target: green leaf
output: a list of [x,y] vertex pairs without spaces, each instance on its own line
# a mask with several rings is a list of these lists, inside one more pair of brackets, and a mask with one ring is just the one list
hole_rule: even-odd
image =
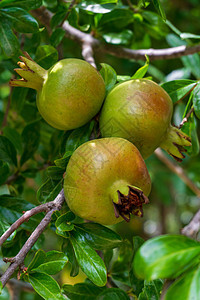
[[33,269],[35,269],[39,266],[44,262],[46,257],[46,253],[42,250],[38,250],[35,255],[33,259],[29,265],[27,271],[28,272],[29,272]]
[[[107,43],[113,44],[116,45],[123,45],[127,46],[131,41],[133,37],[133,32],[130,30],[126,29],[120,32],[114,33],[116,32],[107,33],[103,34],[103,37]],[[101,65],[103,65],[102,63]]]
[[44,184],[42,184],[37,192],[37,198],[39,202],[44,203],[51,201],[53,201],[61,190],[62,189],[62,185],[63,179],[59,181],[55,181],[49,178]]
[[168,278],[172,279],[175,278],[184,272],[190,267],[195,264],[199,260],[200,252],[200,244],[197,242],[188,238],[188,237],[180,235],[163,235],[151,239],[144,243],[135,256],[134,261],[134,270],[137,276],[144,279],[148,280],[152,280],[160,278]]
[[189,80],[182,79],[178,80],[175,80],[167,82],[161,85],[161,86],[169,95],[174,103],[180,100],[190,93],[195,87],[197,85],[196,81],[193,80]]
[[139,236],[134,236],[133,239],[133,246],[134,254],[135,254],[137,250],[141,247],[144,242],[144,239]]
[[12,28],[18,32],[27,33],[31,33],[35,32],[39,30],[39,27],[37,21],[28,13],[23,9],[21,8],[16,7],[13,7],[9,8],[1,9],[0,13],[11,22],[11,26],[14,27]]
[[66,167],[73,152],[74,151],[67,151],[62,158],[58,159],[57,158],[54,162],[56,166],[65,170],[66,170]]
[[194,114],[191,114],[191,115],[188,121],[183,125],[182,130],[185,133],[191,137],[192,146],[188,147],[187,150],[188,155],[195,156],[199,154],[200,147],[199,142],[199,140],[197,132],[197,124],[195,117],[194,119]]
[[100,29],[111,28],[116,28],[121,30],[128,25],[134,21],[133,15],[131,11],[129,9],[121,8],[117,8],[103,15],[99,22],[99,27]]
[[98,287],[91,284],[85,283],[79,283],[72,286],[73,285],[64,284],[62,288],[65,295],[67,295],[68,298],[72,300],[96,300],[97,295],[101,293],[104,288]]
[[21,166],[30,158],[31,158],[37,149],[39,144],[40,134],[40,122],[37,120],[27,125],[23,130],[22,135],[22,139],[24,146],[24,150],[20,160],[20,164]]
[[48,275],[43,273],[36,272],[28,275],[28,280],[31,284],[35,291],[42,297],[47,300],[59,300],[64,298],[61,295],[60,288],[58,284],[52,277]]
[[62,250],[67,256],[71,265],[71,267],[70,276],[74,277],[78,275],[79,271],[79,267],[74,251],[72,244],[70,240],[71,239],[66,239],[62,247]]
[[97,296],[96,300],[130,300],[129,296],[121,289],[119,288],[111,288],[107,289]]
[[74,231],[70,234],[70,239],[73,246],[77,261],[78,261],[79,265],[83,271],[92,282],[98,286],[103,286],[106,284],[107,278],[107,274],[105,266],[103,261],[93,249],[83,240],[81,235]]
[[0,236],[2,236],[7,230],[10,226],[11,225],[7,222],[5,221],[7,220],[2,220],[1,218],[0,223]]
[[84,238],[90,245],[92,247],[99,250],[116,248],[117,247],[121,245],[122,241],[120,236],[116,233],[110,229],[106,227],[96,223],[85,223],[77,225],[76,224],[75,230],[82,236],[82,240]]
[[[198,54],[196,52],[195,54],[181,57],[181,59],[185,67],[189,69],[194,76],[198,79],[200,78],[200,58]],[[169,34],[167,37],[167,42],[168,42],[170,46],[174,47],[183,45],[187,45],[187,43],[179,38],[179,37],[173,34]]]
[[5,185],[1,185],[0,188],[0,195],[10,195],[10,192],[7,184],[3,184]]
[[58,52],[53,46],[49,45],[40,45],[37,49],[35,59],[36,62],[44,68],[47,69],[51,67],[53,65],[58,61]]
[[15,147],[19,153],[22,153],[22,142],[20,134],[13,128],[12,128],[8,126],[7,126],[3,128],[3,132],[4,136],[6,136],[12,143]]
[[8,290],[5,286],[3,289],[3,286],[1,282],[0,283],[0,300],[8,300],[10,297],[10,295]]
[[56,229],[56,234],[66,239],[70,238],[69,237],[69,233],[66,231],[62,231],[58,229]]
[[200,120],[200,84],[199,82],[195,88],[194,87],[193,94],[193,100],[194,110],[196,115]]
[[15,148],[8,138],[4,137],[5,136],[0,136],[0,160],[3,160],[7,162],[15,165],[16,167],[17,165],[17,153]]
[[53,47],[57,47],[62,41],[65,35],[65,31],[61,28],[56,28],[53,32],[51,36],[50,37],[50,41]]
[[63,179],[63,173],[64,173],[62,168],[55,166],[51,166],[47,168],[47,173],[49,177],[53,180],[58,180],[58,181],[62,179]]
[[58,218],[55,223],[55,227],[56,226],[58,230],[63,231],[70,231],[74,229],[74,224],[71,223],[71,221],[73,221],[75,219],[75,215],[70,211],[64,214],[59,217]]
[[19,49],[20,46],[18,40],[12,31],[9,24],[5,21],[7,20],[2,19],[0,23],[0,45],[3,51],[6,56],[11,57],[15,55]]
[[10,173],[10,171],[8,163],[5,162],[0,160],[0,185],[6,182],[7,179]]
[[0,7],[20,7],[24,9],[29,10],[39,8],[42,4],[42,0],[2,0],[0,3]]
[[14,87],[11,95],[11,106],[16,112],[20,113],[23,108],[29,89],[27,88],[22,88],[22,87],[20,88],[16,87],[15,89]]
[[122,82],[126,81],[131,80],[131,76],[129,76],[117,75],[117,82],[121,83]]
[[143,29],[143,33],[144,31],[146,32],[151,36],[154,38],[159,39],[167,35],[168,31],[169,31],[168,28],[162,18],[156,13],[150,11],[144,10],[141,14],[143,18],[143,24],[142,22]]
[[86,142],[90,139],[91,134],[94,127],[94,121],[90,121],[92,122],[88,123],[85,125],[72,131],[67,140],[65,145],[65,149],[66,153],[64,156],[65,158],[66,154],[68,158],[69,153],[74,151],[82,144]]
[[32,271],[35,271],[45,273],[51,275],[57,274],[59,272],[63,269],[68,260],[67,256],[63,253],[58,251],[50,251],[46,253],[45,258],[41,263],[37,266],[32,267]]
[[166,21],[166,16],[164,11],[160,2],[160,0],[152,0],[154,6],[158,12],[158,14],[159,12],[164,21]]
[[134,79],[143,78],[148,70],[149,64],[149,59],[147,55],[146,57],[146,61],[145,65],[138,69],[135,73],[131,78],[132,79]]
[[116,72],[110,65],[103,63],[101,64],[102,68],[100,71],[100,73],[102,76],[104,80],[106,87],[106,92],[108,93],[114,86],[117,80],[117,76]]
[[200,277],[200,268],[198,265],[198,267],[191,270],[192,271],[187,272],[173,283],[172,284],[167,291],[166,296],[165,294],[164,300],[169,300],[173,299],[180,300],[192,300],[192,299],[196,300],[200,299],[200,291],[199,287]]
[[152,300],[152,299],[156,300],[160,300],[161,293],[163,285],[163,281],[160,279],[155,280],[150,282],[145,281],[144,283],[144,287],[142,291],[139,295],[139,296],[138,300]]

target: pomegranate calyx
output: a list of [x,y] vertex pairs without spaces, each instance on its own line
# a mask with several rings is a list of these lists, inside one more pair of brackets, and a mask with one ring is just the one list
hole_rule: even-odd
[[143,211],[142,204],[146,204],[149,203],[149,198],[144,195],[143,191],[135,187],[129,186],[128,185],[129,190],[128,195],[126,195],[122,194],[119,190],[117,191],[118,195],[118,203],[113,202],[115,215],[117,219],[120,215],[126,222],[130,222],[130,215],[133,214],[140,217],[143,217]]
[[27,87],[32,88],[38,91],[42,88],[43,82],[45,79],[47,75],[47,71],[40,66],[34,61],[31,58],[28,54],[29,53],[24,53],[26,57],[22,56],[19,57],[21,61],[18,62],[18,64],[19,68],[13,69],[15,70],[17,74],[21,76],[21,79],[11,79],[9,83],[11,87],[12,86],[16,86]]
[[185,147],[191,146],[191,141],[190,137],[183,132],[175,126],[173,126],[171,125],[161,144],[160,143],[160,147],[167,151],[176,161],[181,162],[185,157],[185,155],[183,153],[187,152],[187,149]]

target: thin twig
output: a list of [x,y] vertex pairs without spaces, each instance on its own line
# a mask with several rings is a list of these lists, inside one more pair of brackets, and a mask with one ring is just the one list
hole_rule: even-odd
[[1,281],[4,287],[7,282],[15,271],[23,262],[27,254],[36,242],[39,237],[48,225],[50,223],[52,215],[56,210],[60,210],[61,209],[64,202],[64,193],[63,188],[60,193],[58,195],[53,202],[54,204],[53,206],[42,220],[40,223],[33,232],[19,252],[13,259],[13,261],[3,275],[2,274]]
[[194,183],[186,174],[182,167],[181,167],[177,164],[173,162],[169,159],[167,157],[160,148],[159,148],[154,151],[156,152],[154,152],[159,159],[160,160],[174,173],[180,177],[183,181],[197,196],[198,197],[200,197],[200,190]]
[[[126,48],[105,43],[93,37],[89,34],[81,31],[71,26],[68,22],[63,22],[62,27],[66,32],[65,36],[70,39],[82,44],[85,40],[90,39],[90,44],[93,50],[104,52],[112,55],[117,57],[129,59],[140,60],[146,60],[145,55],[148,55],[151,61],[153,60],[166,59],[172,59],[200,52],[200,44],[193,46],[189,46],[183,45],[176,47],[160,49],[144,49],[134,50]],[[49,29],[49,24],[53,14],[44,7],[41,7],[36,10],[32,11],[32,14],[39,19]]]
[[194,111],[194,107],[193,106],[183,119],[179,126],[179,128],[183,128],[182,127],[188,120],[190,116]]

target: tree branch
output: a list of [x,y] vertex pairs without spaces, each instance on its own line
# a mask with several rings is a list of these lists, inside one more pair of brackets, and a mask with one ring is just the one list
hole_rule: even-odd
[[19,228],[19,226],[25,222],[27,222],[30,218],[31,217],[37,214],[42,212],[46,212],[50,209],[51,209],[56,205],[52,202],[44,204],[43,204],[39,206],[35,207],[34,208],[30,210],[25,212],[16,222],[12,224],[8,230],[0,237],[0,246],[2,246],[2,245],[15,230]]
[[90,42],[90,39],[87,40],[89,41],[86,40],[83,42],[82,47],[82,55],[84,59],[94,67],[97,68],[95,62],[93,55],[93,50],[92,46]]
[[200,197],[200,190],[186,174],[183,169],[182,167],[181,167],[177,164],[173,162],[169,159],[168,159],[160,148],[159,148],[154,151],[156,152],[154,152],[159,159],[174,173],[180,177],[183,181],[197,196],[198,197]]
[[[146,60],[145,55],[148,55],[151,61],[155,60],[164,59],[172,59],[200,52],[200,44],[198,45],[187,47],[186,45],[182,45],[177,47],[161,49],[144,49],[134,50],[106,43],[99,40],[91,36],[91,34],[85,33],[71,26],[68,22],[63,22],[62,27],[66,32],[65,36],[70,39],[82,44],[86,41],[90,40],[90,45],[93,50],[104,52],[120,58],[132,59],[139,60]],[[44,6],[38,9],[33,11],[32,10],[32,14],[40,20],[46,26],[48,31],[50,30],[50,21],[52,17],[52,13],[48,11]]]
[[15,271],[23,262],[27,254],[36,242],[37,241],[39,237],[48,225],[50,223],[52,215],[56,210],[60,210],[61,209],[65,199],[64,197],[64,193],[63,189],[62,189],[55,199],[56,200],[46,204],[49,204],[45,207],[48,208],[48,205],[51,203],[52,206],[40,223],[33,232],[19,252],[12,260],[11,264],[2,276],[1,279],[3,286],[7,283],[10,278]]
[[184,227],[181,231],[182,234],[192,238],[196,238],[197,235],[200,229],[200,210],[198,210],[198,211],[194,216],[188,225]]

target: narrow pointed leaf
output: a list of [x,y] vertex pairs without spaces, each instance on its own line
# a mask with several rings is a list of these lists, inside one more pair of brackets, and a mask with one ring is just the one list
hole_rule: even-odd
[[83,271],[88,277],[92,282],[98,286],[103,286],[106,284],[107,278],[107,274],[105,266],[103,261],[99,256],[85,241],[82,237],[81,235],[74,231],[71,236],[70,239],[72,243],[76,257],[77,261],[78,261],[79,265]]
[[195,87],[197,85],[196,81],[190,80],[181,79],[179,80],[175,80],[167,82],[161,85],[169,95],[174,103],[180,100],[190,93]]
[[116,72],[110,65],[103,63],[101,64],[102,68],[100,71],[100,73],[102,76],[104,80],[106,87],[106,92],[108,93],[114,86],[117,80],[117,76]]
[[131,78],[132,79],[136,79],[143,78],[148,70],[149,64],[149,59],[147,55],[146,57],[146,61],[145,65],[138,69],[135,73]]
[[30,274],[29,273],[28,280],[31,284],[36,292],[42,297],[46,300],[59,300],[64,299],[61,295],[60,288],[57,282],[50,276],[46,274],[42,273],[35,272]]

